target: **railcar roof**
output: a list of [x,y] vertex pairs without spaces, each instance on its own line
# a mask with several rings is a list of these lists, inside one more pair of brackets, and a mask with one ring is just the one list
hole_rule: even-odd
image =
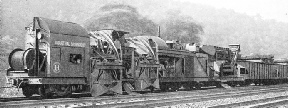
[[34,17],[34,26],[36,29],[39,28],[44,31],[49,33],[60,34],[70,35],[79,36],[84,36],[89,37],[88,33],[81,25],[74,23],[70,22],[66,22],[55,20],[39,17]]
[[148,42],[149,39],[152,39],[155,43],[156,41],[156,45],[157,44],[159,49],[168,49],[168,47],[165,41],[159,37],[155,36],[136,36],[132,38],[135,38],[144,40]]

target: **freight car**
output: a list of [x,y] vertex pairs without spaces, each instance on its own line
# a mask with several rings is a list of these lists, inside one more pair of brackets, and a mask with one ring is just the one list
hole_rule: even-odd
[[233,75],[237,78],[232,79],[234,78],[229,77],[229,75],[223,75],[222,79],[230,80],[226,82],[231,86],[235,86],[238,85],[243,86],[252,84],[252,83],[256,85],[268,85],[273,84],[286,83],[288,82],[287,78],[288,70],[288,65],[279,64],[272,62],[274,61],[270,59],[272,58],[256,58],[244,57],[237,60],[237,64],[236,69],[231,75]]

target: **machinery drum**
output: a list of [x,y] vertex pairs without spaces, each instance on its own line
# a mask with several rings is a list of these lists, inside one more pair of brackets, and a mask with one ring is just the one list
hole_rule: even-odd
[[9,56],[9,64],[11,68],[15,71],[23,71],[25,69],[31,69],[33,68],[33,64],[35,56],[35,50],[33,49],[28,49],[25,51],[24,51],[21,49],[16,49],[12,51]]

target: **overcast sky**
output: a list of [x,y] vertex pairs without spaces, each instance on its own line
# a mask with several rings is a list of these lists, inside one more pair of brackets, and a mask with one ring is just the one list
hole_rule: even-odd
[[288,24],[288,0],[181,0],[183,1],[192,2],[190,3],[195,3],[212,6],[216,8],[221,8],[232,9],[236,11],[236,12],[245,13],[248,15],[254,16],[258,14],[264,19],[275,19],[276,21],[287,22]]

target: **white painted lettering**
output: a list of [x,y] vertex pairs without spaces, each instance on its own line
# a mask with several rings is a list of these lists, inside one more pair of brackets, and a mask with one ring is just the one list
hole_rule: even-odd
[[85,47],[86,45],[86,43],[80,43],[74,42],[60,41],[55,41],[55,45],[63,46],[67,46],[80,47]]

